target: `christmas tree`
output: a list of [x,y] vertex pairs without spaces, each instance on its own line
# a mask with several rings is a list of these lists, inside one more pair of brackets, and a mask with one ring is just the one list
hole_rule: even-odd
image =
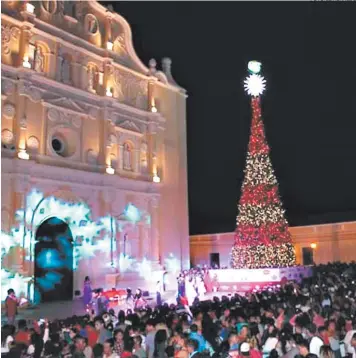
[[282,267],[295,265],[295,255],[287,223],[279,196],[277,179],[274,173],[269,155],[270,150],[265,137],[264,127],[261,116],[260,96],[265,88],[265,79],[259,74],[261,67],[260,63],[253,61],[249,64],[250,75],[245,81],[245,89],[251,97],[252,113],[252,121],[242,191],[238,207],[237,226],[235,234],[235,243],[231,255],[231,264],[233,268],[249,268]]

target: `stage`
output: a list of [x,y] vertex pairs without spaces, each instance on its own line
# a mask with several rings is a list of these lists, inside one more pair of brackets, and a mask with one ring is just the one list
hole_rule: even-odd
[[310,277],[312,275],[312,271],[311,267],[297,266],[292,267],[282,268],[250,269],[227,269],[209,270],[209,277],[210,285],[206,281],[206,286],[211,286],[212,292],[247,292],[261,289],[265,287],[280,285],[282,283],[292,280],[297,282],[301,282],[302,278]]

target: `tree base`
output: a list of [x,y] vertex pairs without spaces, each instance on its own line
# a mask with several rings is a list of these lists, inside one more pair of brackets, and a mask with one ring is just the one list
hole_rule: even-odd
[[295,254],[293,245],[290,242],[285,244],[275,245],[260,245],[254,246],[250,245],[244,246],[234,246],[231,255],[231,267],[237,269],[246,268],[250,269],[280,267],[288,267],[296,265]]

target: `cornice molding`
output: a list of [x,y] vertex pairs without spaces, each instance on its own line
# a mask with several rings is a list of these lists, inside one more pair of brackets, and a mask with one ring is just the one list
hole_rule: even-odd
[[16,159],[2,158],[2,178],[26,178],[33,181],[50,183],[54,183],[58,185],[62,185],[66,183],[74,186],[83,187],[99,190],[123,190],[127,192],[138,193],[149,195],[154,194],[160,196],[158,188],[154,183],[141,180],[125,178],[114,175],[110,175],[99,173],[94,173],[71,168],[63,168],[41,164],[31,161],[27,161]]

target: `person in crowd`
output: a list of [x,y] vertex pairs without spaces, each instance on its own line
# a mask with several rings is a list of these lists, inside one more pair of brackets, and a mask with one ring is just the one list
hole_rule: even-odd
[[[333,263],[314,267],[314,275],[297,283],[285,280],[280,287],[259,289],[245,295],[236,293],[200,302],[196,299],[190,307],[163,304],[158,307],[145,306],[135,310],[120,311],[116,317],[115,312],[103,310],[96,316],[90,310],[85,316],[75,316],[62,320],[56,319],[52,321],[42,320],[30,322],[19,319],[16,328],[6,323],[2,328],[1,348],[3,357],[12,358],[63,358],[101,358],[105,357],[136,358],[199,358],[203,357],[220,358],[234,357],[239,358],[259,358],[263,355],[267,358],[293,358],[297,357],[314,358],[356,358],[356,264]],[[197,284],[202,273],[200,268],[181,273],[181,277],[190,277],[193,286]],[[326,298],[331,303],[325,305]],[[350,274],[342,275],[347,270]]]
[[140,335],[136,335],[133,337],[134,343],[133,354],[138,358],[146,358],[146,352],[142,344],[143,342],[142,336]]
[[105,341],[103,345],[103,358],[118,358],[121,357],[117,355],[114,351],[114,340],[111,338]]
[[201,356],[198,350],[199,349],[199,345],[198,341],[197,341],[193,339],[189,339],[187,343],[187,349],[189,354],[189,358],[201,358]]
[[319,358],[333,358],[335,357],[333,352],[330,346],[326,345],[322,345],[320,348],[318,355]]
[[14,335],[16,330],[15,326],[7,324],[3,326],[1,330],[1,354],[3,355],[9,353],[11,347],[14,341]]
[[201,351],[205,350],[206,345],[206,341],[204,337],[198,332],[198,328],[197,324],[193,324],[190,326],[190,330],[189,339],[194,340],[198,342],[198,352],[203,352]]
[[114,349],[115,353],[120,357],[124,349],[124,332],[120,329],[118,329],[114,331]]
[[100,317],[97,317],[95,320],[95,328],[98,333],[98,336],[97,343],[104,344],[104,343],[107,339],[111,338],[112,334],[112,333],[105,328],[105,324],[104,320]]
[[145,341],[146,349],[146,353],[148,358],[152,358],[154,353],[155,345],[155,334],[156,336],[155,322],[153,319],[149,319],[146,323],[146,343]]
[[314,354],[320,358],[320,350],[323,345],[324,347],[324,342],[322,338],[319,336],[317,328],[315,324],[313,323],[312,323],[308,325],[309,338],[310,336],[309,341],[310,341],[309,345],[309,349],[310,353]]

